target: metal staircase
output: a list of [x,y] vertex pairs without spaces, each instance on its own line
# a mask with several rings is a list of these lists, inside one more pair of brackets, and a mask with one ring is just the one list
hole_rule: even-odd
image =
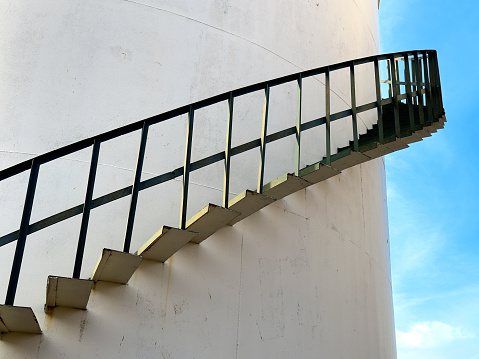
[[[444,127],[445,120],[436,51],[424,50],[378,55],[318,68],[259,83],[196,102],[63,147],[0,171],[0,181],[29,171],[29,179],[20,228],[0,237],[0,246],[17,241],[5,304],[0,306],[0,332],[15,332],[42,333],[32,308],[14,306],[14,302],[27,236],[57,223],[78,215],[82,217],[72,278],[48,276],[45,310],[57,306],[86,309],[93,282],[106,281],[126,284],[143,259],[164,262],[189,242],[200,243],[224,226],[233,225],[275,201],[306,187],[327,179],[350,167],[407,147],[411,143],[419,141]],[[92,152],[85,202],[34,223],[30,220],[39,170],[42,165],[91,146]],[[139,192],[178,177],[183,179],[179,228],[164,226],[132,255],[130,248]],[[104,249],[90,279],[80,279],[87,232],[91,210],[127,196],[131,198],[125,236],[122,250]],[[93,199],[93,192],[101,144],[134,131],[142,131],[134,179],[131,185]],[[184,165],[149,179],[141,180],[147,137],[150,126],[186,114],[188,118]],[[192,138],[195,111],[218,103],[227,100],[229,112],[225,151],[192,162]],[[188,192],[190,173],[220,161],[224,162],[223,200],[221,205],[209,204],[191,218],[187,218]],[[263,91],[264,99],[261,134],[259,138],[232,148],[232,137],[234,99],[256,91]],[[271,88],[291,81],[297,84],[297,114],[296,125],[271,134],[267,132]],[[229,199],[231,157],[256,148],[260,148],[260,163],[256,189],[246,190],[235,198]],[[267,144],[294,135],[296,146],[296,163],[294,173],[287,173],[269,183],[264,183],[265,157]],[[302,83],[304,79],[318,75],[325,76],[325,115],[307,122],[302,121]],[[326,155],[313,164],[301,169],[301,133],[321,126],[325,129]],[[351,104],[347,110],[331,113],[331,97],[330,74],[341,69],[349,69]],[[374,65],[374,80],[377,100],[357,105],[355,70],[362,64]],[[331,123],[350,116],[353,137],[348,146],[334,150],[331,145]],[[359,134],[357,120],[359,114],[372,110],[377,111],[377,123],[365,133]],[[387,78],[381,81],[381,68],[386,68]]]

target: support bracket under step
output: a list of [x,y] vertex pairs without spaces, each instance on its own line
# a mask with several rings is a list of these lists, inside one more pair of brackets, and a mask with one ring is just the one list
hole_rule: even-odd
[[100,281],[104,281],[122,284],[126,284],[138,267],[142,260],[141,256],[104,248],[102,253],[91,279],[95,282]]
[[165,262],[169,258],[186,244],[192,240],[198,233],[165,226],[163,226],[160,230],[153,235],[136,253],[144,258],[161,262]]
[[229,202],[229,209],[233,210],[242,214],[232,219],[228,224],[233,225],[238,222],[256,212],[275,201],[275,198],[249,190],[246,191],[237,196],[230,201]]
[[53,276],[48,276],[47,287],[45,311],[51,308],[58,306],[82,309],[86,309],[86,308],[93,285],[93,281],[83,279],[69,278]]
[[0,305],[0,333],[17,332],[37,334],[43,333],[42,332],[32,308],[28,307],[23,307],[4,305]]
[[198,244],[232,221],[236,217],[240,215],[240,213],[213,204],[209,204],[189,220],[186,222],[186,230],[199,233],[190,241]]

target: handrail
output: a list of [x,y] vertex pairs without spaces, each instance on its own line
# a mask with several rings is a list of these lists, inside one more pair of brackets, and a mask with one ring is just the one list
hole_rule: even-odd
[[[325,73],[328,69],[332,71],[349,67],[352,61],[350,60],[331,65],[317,68],[295,73],[274,79],[250,85],[230,91],[180,107],[165,112],[103,133],[65,146],[48,152],[17,164],[6,169],[0,170],[0,181],[30,169],[32,160],[36,159],[39,163],[43,164],[55,159],[57,159],[81,150],[93,145],[94,140],[104,142],[141,129],[145,121],[149,125],[153,125],[181,115],[186,114],[191,106],[197,110],[220,102],[228,100],[231,94],[236,97],[264,89],[268,85],[272,87],[296,80],[299,75],[304,79],[308,77],[315,76]],[[391,53],[365,57],[354,60],[355,66],[372,62],[376,59],[379,61],[389,60],[391,56],[402,58],[405,54],[412,55],[419,53],[423,55],[426,53],[436,54],[435,50],[416,50],[412,51]]]
[[[82,213],[82,219],[73,274],[73,278],[79,278],[83,257],[90,210],[123,197],[132,195],[123,248],[123,252],[129,252],[139,190],[143,190],[181,176],[183,180],[180,220],[180,228],[185,230],[188,197],[189,173],[219,161],[225,160],[225,177],[223,191],[223,207],[228,208],[228,198],[230,173],[229,169],[231,157],[252,149],[259,147],[261,158],[258,176],[258,192],[262,194],[263,186],[266,144],[292,135],[296,135],[296,159],[295,172],[298,176],[300,169],[300,137],[302,132],[324,124],[326,128],[326,164],[331,165],[331,122],[348,116],[352,117],[354,151],[358,151],[358,143],[359,137],[356,119],[359,113],[376,108],[378,114],[379,142],[383,144],[384,138],[382,119],[382,106],[389,104],[393,104],[396,136],[400,138],[399,113],[399,103],[405,99],[408,106],[411,129],[414,130],[414,121],[413,104],[427,107],[428,114],[420,113],[420,121],[430,123],[443,112],[440,84],[436,52],[432,50],[418,50],[370,56],[295,73],[271,80],[258,83],[227,92],[138,121],[48,152],[0,171],[0,181],[14,176],[30,169],[30,176],[20,229],[0,237],[0,247],[17,239],[17,243],[5,304],[13,305],[27,235]],[[38,172],[41,165],[84,149],[92,146],[92,156],[85,200],[83,203],[31,224],[30,219]],[[185,149],[185,161],[183,166],[141,182],[141,175],[148,131],[150,126],[184,114],[188,116],[187,139]],[[94,199],[93,191],[101,144],[107,141],[141,129],[141,137],[133,184]],[[192,140],[194,116],[195,111],[228,100],[229,116],[225,150],[191,163]],[[264,91],[263,129],[261,137],[231,148],[231,128],[233,121],[234,98],[258,91]],[[266,129],[268,120],[269,92],[271,88],[289,82],[296,82],[298,91],[297,125],[267,135]],[[302,81],[306,78],[324,74],[326,81],[326,115],[306,122],[301,122]],[[347,67],[350,73],[351,108],[335,113],[330,112],[330,73]],[[355,70],[356,66],[373,62],[375,72],[376,100],[362,105],[356,104],[355,83]],[[388,80],[380,80],[380,61],[387,61]],[[389,85],[389,94],[388,98],[382,98],[380,85],[385,82]],[[404,60],[404,81],[400,81],[398,60]],[[401,87],[405,87],[405,93],[401,93]]]

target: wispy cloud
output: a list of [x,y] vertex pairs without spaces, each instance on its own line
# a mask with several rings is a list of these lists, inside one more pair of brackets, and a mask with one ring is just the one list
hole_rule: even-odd
[[456,340],[475,338],[474,334],[462,329],[463,328],[454,327],[444,323],[436,321],[428,321],[426,322],[417,323],[411,326],[409,331],[405,332],[399,331],[396,332],[397,344],[398,349],[411,349],[415,348],[430,349],[442,346]]

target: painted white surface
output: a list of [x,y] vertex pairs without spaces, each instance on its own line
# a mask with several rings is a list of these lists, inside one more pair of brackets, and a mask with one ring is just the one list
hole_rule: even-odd
[[[97,283],[86,312],[57,308],[48,317],[42,313],[47,275],[71,276],[80,219],[76,217],[29,237],[15,304],[33,306],[45,334],[39,337],[8,333],[0,343],[0,353],[6,357],[135,357],[196,358],[255,357],[395,357],[383,162],[379,160],[348,170],[334,178],[275,203],[234,226],[222,230],[200,245],[188,245],[164,265],[144,260],[128,286]],[[58,1],[1,2],[0,41],[0,169],[38,154],[127,123],[231,89],[293,72],[378,53],[377,5],[374,0],[260,1]],[[41,168],[32,221],[83,202],[90,154],[87,150]],[[141,192],[132,246],[135,251],[163,224],[177,226],[181,181],[174,182]],[[129,201],[128,197],[92,212],[81,277],[89,277],[103,247],[121,249]],[[139,132],[102,146],[95,195],[131,184]],[[165,172],[183,164],[185,118],[150,129],[144,177]],[[196,113],[193,160],[223,150],[227,104]],[[233,145],[259,137],[262,101],[261,93],[236,100]],[[222,163],[192,175],[190,216],[209,202],[221,200]],[[271,91],[270,132],[294,125],[296,96],[295,83]],[[0,202],[13,209],[2,214],[2,234],[17,229],[21,211],[10,203],[23,203],[25,175],[22,181],[7,180],[1,186]],[[257,152],[233,158],[233,194],[256,185]],[[268,147],[266,182],[292,169],[292,140]],[[304,83],[304,120],[324,110],[322,77]],[[332,75],[332,110],[343,110],[349,103],[348,71]],[[357,70],[358,104],[375,98],[371,68]],[[321,131],[305,134],[303,165],[316,161],[324,149],[317,144]],[[0,248],[0,292],[5,294],[14,248],[12,244]],[[333,125],[333,146],[340,146],[350,139],[346,120]],[[365,115],[361,117],[361,132],[376,119]]]

